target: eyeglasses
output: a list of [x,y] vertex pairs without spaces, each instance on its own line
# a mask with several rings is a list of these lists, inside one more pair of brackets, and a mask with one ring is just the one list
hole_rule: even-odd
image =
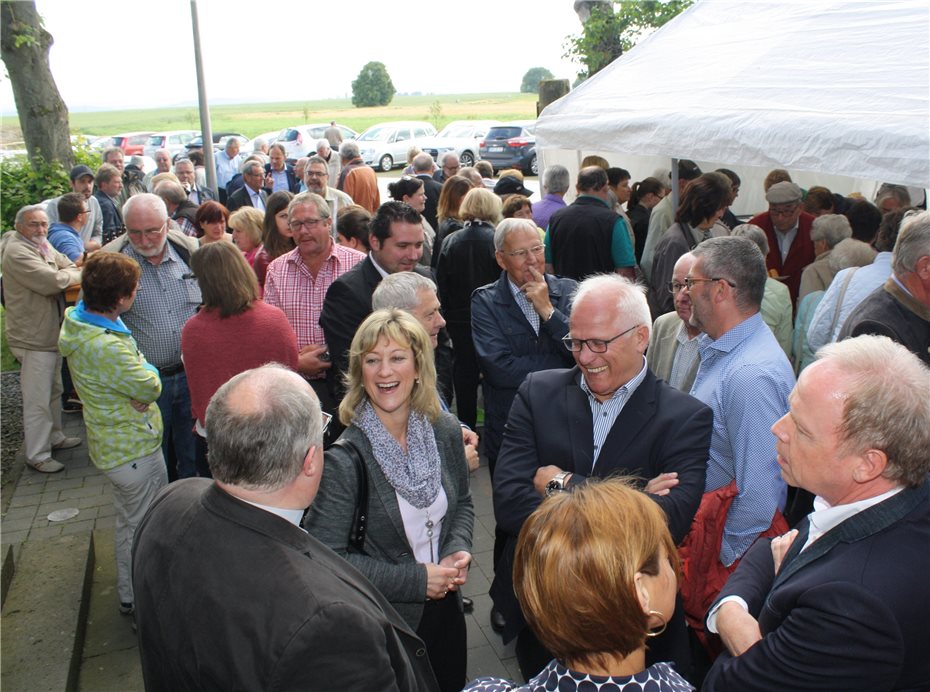
[[315,178],[319,177],[320,178],[329,176],[327,171],[318,172],[320,171],[313,171],[311,170],[306,172],[306,176],[311,178]]
[[569,351],[574,352],[581,352],[584,346],[587,345],[589,350],[593,353],[605,353],[608,349],[609,344],[642,325],[637,324],[609,339],[579,339],[573,338],[569,335],[562,338],[562,342]]
[[90,213],[90,210],[88,209],[82,209],[79,213],[79,215],[82,215]]
[[689,291],[693,289],[694,284],[698,283],[723,281],[733,288],[735,288],[736,284],[729,280],[721,277],[709,278],[686,277],[684,280],[685,285]]
[[678,294],[682,289],[686,287],[685,283],[675,281],[671,281],[666,284],[668,292],[674,295]]
[[325,435],[331,422],[333,418],[333,415],[325,411],[321,411],[322,419],[323,422],[321,435]]
[[796,212],[800,206],[799,202],[781,206],[770,206],[769,209],[770,216],[789,216]]
[[28,228],[34,229],[43,228],[48,228],[49,224],[47,221],[31,221],[24,224]]
[[545,249],[542,243],[531,247],[504,253],[509,256],[518,259],[522,261],[527,259],[528,253],[532,253],[534,255],[539,255],[543,253]]
[[295,232],[304,227],[310,230],[317,228],[325,219],[320,218],[313,218],[300,221],[292,221],[288,223],[290,230]]
[[144,236],[147,239],[152,239],[160,235],[166,227],[167,221],[160,227],[154,229],[132,230],[127,230],[127,235],[136,239]]

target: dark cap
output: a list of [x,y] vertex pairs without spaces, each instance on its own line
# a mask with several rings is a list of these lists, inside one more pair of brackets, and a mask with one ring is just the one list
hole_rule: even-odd
[[86,165],[77,165],[72,168],[70,172],[70,180],[73,182],[83,176],[87,175],[93,178],[94,177],[94,173],[91,168]]
[[505,175],[498,180],[493,189],[494,193],[500,196],[512,194],[517,194],[529,197],[533,195],[533,191],[526,188],[520,180],[513,176],[509,176]]

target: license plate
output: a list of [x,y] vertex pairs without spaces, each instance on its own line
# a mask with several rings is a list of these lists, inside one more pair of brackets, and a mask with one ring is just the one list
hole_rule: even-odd
[[503,147],[501,146],[492,146],[488,147],[488,152],[491,153],[499,153],[503,152]]

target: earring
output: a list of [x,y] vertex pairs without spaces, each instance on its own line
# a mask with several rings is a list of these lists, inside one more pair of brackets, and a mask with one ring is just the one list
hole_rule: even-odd
[[421,384],[420,378],[416,378],[414,383],[418,385]]
[[666,630],[668,622],[664,615],[660,612],[655,610],[648,611],[648,615],[658,617],[662,622],[661,627],[657,630],[649,630],[645,633],[647,637],[655,637],[660,635]]

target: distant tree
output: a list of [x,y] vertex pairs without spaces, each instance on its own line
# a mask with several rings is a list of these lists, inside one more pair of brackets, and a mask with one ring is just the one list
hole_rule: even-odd
[[621,1],[591,3],[590,15],[584,23],[582,34],[567,37],[565,57],[582,64],[584,68],[579,74],[579,82],[595,74],[625,52],[631,49],[639,40],[663,25],[693,4],[693,0],[625,0]]
[[39,161],[58,162],[66,169],[70,169],[74,160],[70,142],[68,110],[59,93],[49,67],[49,50],[53,42],[52,35],[45,30],[41,16],[37,12],[34,0],[13,2],[5,0],[0,3],[0,47],[13,91],[18,115],[29,159],[37,165]]
[[543,67],[532,67],[524,75],[520,89],[521,93],[536,93],[538,90],[539,82],[543,80],[553,79],[554,75],[547,69]]
[[352,103],[357,107],[363,107],[382,106],[390,104],[396,91],[384,64],[380,62],[372,62],[368,63],[363,67],[358,76],[352,83]]

